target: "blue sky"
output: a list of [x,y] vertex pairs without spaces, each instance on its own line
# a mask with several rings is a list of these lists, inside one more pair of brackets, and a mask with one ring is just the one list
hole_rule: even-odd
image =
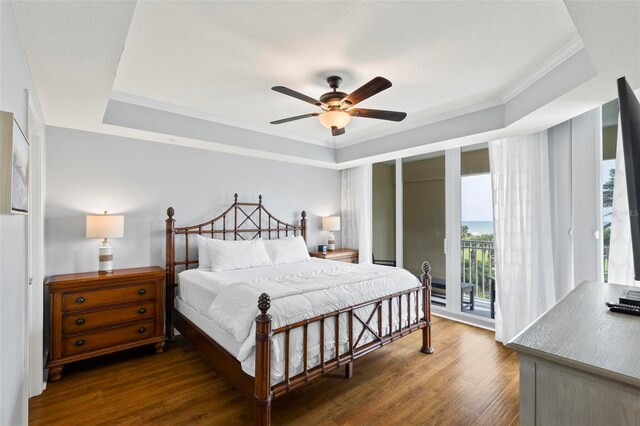
[[492,207],[491,179],[489,173],[477,175],[465,176],[462,177],[462,216],[461,220],[464,222],[471,221],[493,221]]
[[[491,183],[490,174],[479,174],[481,175],[462,176],[462,222],[475,221],[493,221],[492,208],[492,204]],[[615,160],[606,160],[602,162],[602,175],[603,183],[609,179],[609,170],[615,167]],[[603,222],[609,224],[611,208],[605,208],[603,212]]]

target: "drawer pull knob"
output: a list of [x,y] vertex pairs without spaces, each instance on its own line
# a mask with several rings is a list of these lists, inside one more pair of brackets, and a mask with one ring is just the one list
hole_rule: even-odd
[[141,314],[144,314],[146,312],[146,308],[141,308],[137,311]]
[[86,342],[82,339],[80,339],[75,342],[76,347],[77,346],[83,346],[85,343]]
[[143,333],[147,330],[146,329],[145,327],[140,327],[138,330],[138,332],[142,334]]
[[139,295],[143,295],[147,292],[146,291],[143,287],[143,289],[140,289],[138,292]]
[[86,299],[85,298],[81,296],[81,297],[76,298],[76,302],[77,304],[81,304],[85,302]]
[[85,323],[85,319],[83,318],[78,318],[75,322],[77,325],[81,325]]

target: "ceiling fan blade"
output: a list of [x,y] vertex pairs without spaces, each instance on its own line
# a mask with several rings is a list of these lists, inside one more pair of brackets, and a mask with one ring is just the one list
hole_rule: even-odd
[[325,104],[315,99],[296,91],[283,86],[276,86],[271,88],[272,90],[295,98],[304,101],[313,105],[318,106],[323,108],[327,107]]
[[349,106],[352,106],[392,86],[392,83],[388,80],[382,77],[376,77],[370,81],[354,91],[342,100],[342,104],[345,104]]
[[338,128],[333,127],[331,128],[332,136],[337,136],[345,134],[345,129],[343,128],[338,129]]
[[350,115],[359,117],[379,119],[400,122],[408,115],[404,112],[390,111],[383,110],[367,109],[362,109],[354,108],[347,111]]
[[270,122],[270,124],[280,124],[305,118],[312,117],[320,115],[320,113],[311,113],[307,114],[301,115],[282,119]]

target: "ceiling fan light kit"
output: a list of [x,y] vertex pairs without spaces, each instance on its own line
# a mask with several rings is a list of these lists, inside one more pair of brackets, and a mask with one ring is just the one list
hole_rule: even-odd
[[341,129],[345,127],[350,123],[351,117],[348,113],[340,110],[330,110],[324,112],[319,115],[319,120],[322,125],[327,128],[332,129],[332,128]]
[[280,124],[305,118],[318,116],[320,123],[331,130],[333,136],[338,136],[345,133],[344,129],[349,123],[352,116],[367,118],[380,119],[399,122],[403,120],[407,114],[403,112],[367,109],[352,108],[358,103],[392,86],[390,81],[382,77],[376,77],[350,94],[337,91],[342,81],[339,76],[329,76],[327,82],[332,91],[322,94],[318,100],[283,86],[274,86],[272,90],[301,100],[321,108],[324,112],[306,114],[273,121],[270,124]]

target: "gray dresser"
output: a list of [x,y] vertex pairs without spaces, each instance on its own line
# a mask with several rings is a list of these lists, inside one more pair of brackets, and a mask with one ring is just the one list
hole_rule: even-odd
[[604,302],[617,302],[622,291],[631,287],[593,282],[583,282],[510,342],[506,346],[518,352],[520,359],[520,424],[526,425],[640,425],[640,317],[610,312]]

